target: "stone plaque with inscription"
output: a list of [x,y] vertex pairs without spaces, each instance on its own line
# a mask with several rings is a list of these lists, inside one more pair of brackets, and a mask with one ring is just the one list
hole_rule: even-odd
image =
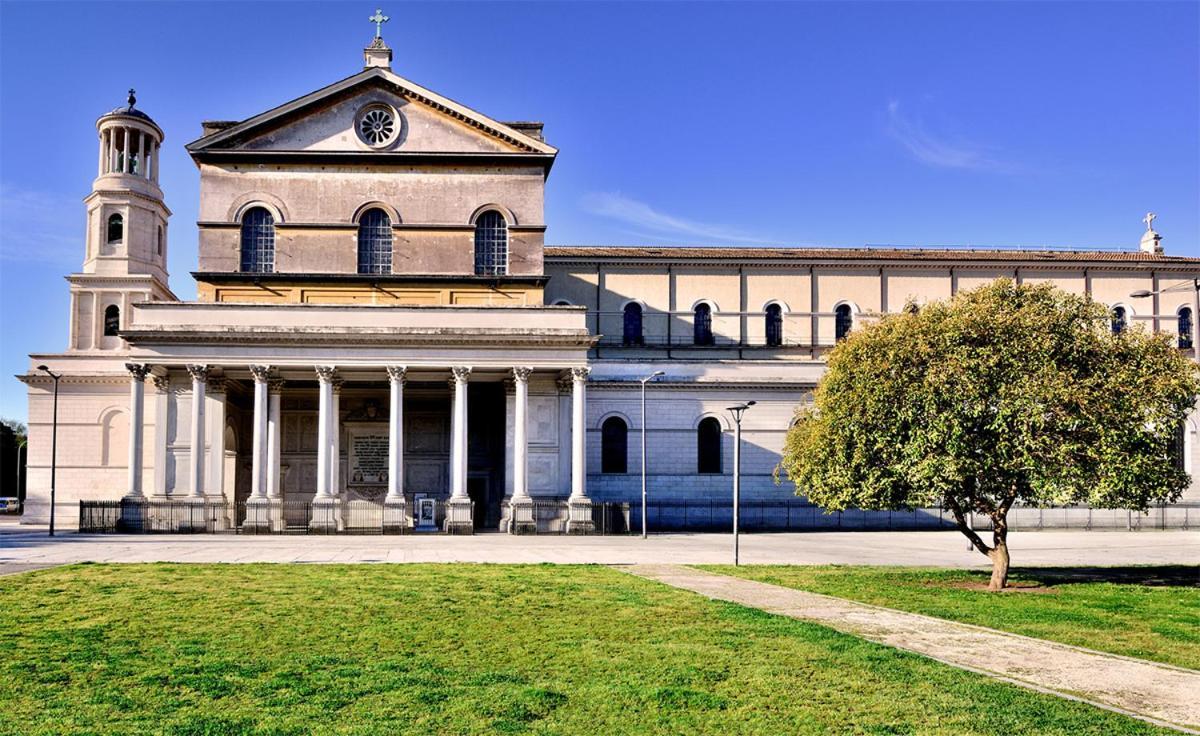
[[388,464],[389,437],[385,427],[382,431],[374,427],[348,427],[348,470],[347,485],[350,490],[365,498],[374,499],[385,494],[388,481]]

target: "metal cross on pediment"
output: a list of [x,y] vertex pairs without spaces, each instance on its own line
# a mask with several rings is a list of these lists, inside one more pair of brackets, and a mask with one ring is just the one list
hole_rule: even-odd
[[1149,211],[1142,220],[1146,225],[1148,231],[1153,231],[1152,224],[1153,220],[1156,219],[1157,215]]
[[388,22],[389,18],[388,16],[384,16],[381,9],[377,9],[373,16],[369,17],[369,21],[377,25],[375,38],[381,38],[381,30],[382,24]]

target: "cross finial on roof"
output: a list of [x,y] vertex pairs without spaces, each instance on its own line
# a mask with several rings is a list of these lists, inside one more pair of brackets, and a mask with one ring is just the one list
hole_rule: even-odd
[[130,108],[133,108],[136,102],[135,89],[130,88],[128,92],[128,104]]
[[1141,219],[1146,225],[1148,232],[1153,231],[1152,222],[1157,216],[1155,213],[1149,212]]
[[382,24],[388,22],[389,18],[388,16],[384,16],[381,9],[376,9],[374,16],[369,17],[369,21],[377,25],[375,36],[377,39],[381,38],[381,30]]

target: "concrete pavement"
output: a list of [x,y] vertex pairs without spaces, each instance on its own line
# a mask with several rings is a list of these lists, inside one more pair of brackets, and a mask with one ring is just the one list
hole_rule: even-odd
[[[718,564],[732,562],[732,537],[728,534],[662,534],[644,540],[636,536],[514,536],[492,533],[469,536],[419,535],[393,536],[302,536],[174,535],[81,535],[68,532],[49,539],[43,528],[0,523],[0,564],[62,564],[78,562],[273,562],[320,563],[449,562],[598,564]],[[958,532],[825,532],[741,535],[742,564],[855,564],[956,567],[988,567],[986,557],[967,549],[966,539]],[[1200,531],[1041,531],[1015,532],[1010,535],[1013,566],[1077,565],[1200,564]]]

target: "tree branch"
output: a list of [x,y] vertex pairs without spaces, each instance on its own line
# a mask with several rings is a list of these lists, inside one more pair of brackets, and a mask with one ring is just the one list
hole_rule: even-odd
[[990,556],[991,550],[978,534],[968,525],[964,511],[957,501],[957,500],[948,495],[945,500],[947,505],[951,510],[955,518],[957,526],[960,532],[966,536],[973,546],[979,551],[986,556]]

